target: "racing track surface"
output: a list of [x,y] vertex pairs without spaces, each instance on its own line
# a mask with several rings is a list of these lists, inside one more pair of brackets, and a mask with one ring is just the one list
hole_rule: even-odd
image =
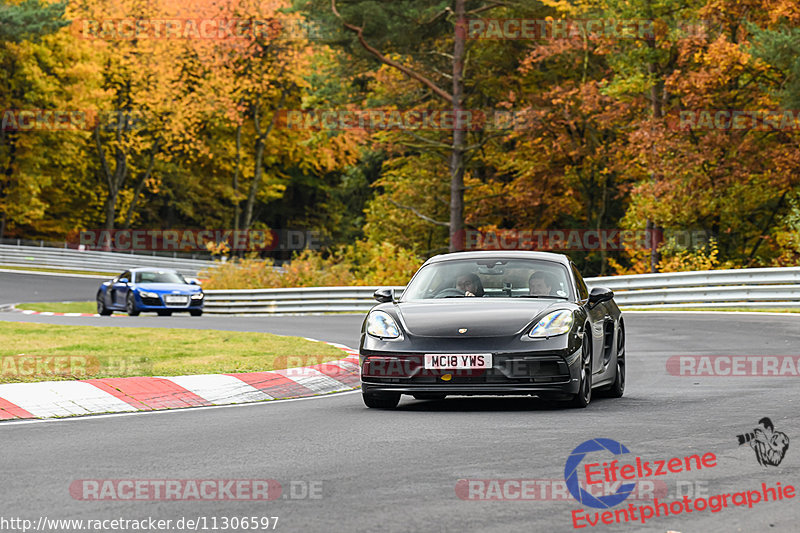
[[[366,410],[358,394],[349,393],[314,399],[218,408],[0,425],[3,450],[2,518],[153,518],[167,519],[232,516],[279,516],[278,532],[357,531],[490,531],[505,532],[574,531],[571,511],[584,508],[575,501],[463,501],[454,490],[459,479],[563,479],[565,458],[581,442],[602,436],[624,443],[632,453],[650,461],[714,452],[719,465],[701,471],[661,476],[670,495],[664,499],[674,502],[677,482],[710,495],[756,489],[763,483],[800,486],[800,424],[797,377],[678,377],[666,373],[666,360],[672,355],[799,355],[800,317],[770,315],[627,313],[629,382],[623,400],[596,400],[585,410],[565,410],[531,398],[451,398],[437,403],[404,399],[396,411]],[[78,479],[276,479],[285,486],[322,483],[322,498],[260,502],[195,502],[77,501],[70,496],[69,484]],[[87,319],[59,317],[24,317],[15,313],[0,313],[0,319],[125,326],[148,325],[255,330],[304,335],[356,346],[361,317],[353,315],[243,319],[135,318]],[[600,525],[582,531],[795,531],[800,512],[797,498],[780,502],[651,519],[646,525]],[[750,446],[739,447],[735,435],[751,431],[765,415],[793,441],[780,467],[760,467]],[[612,456],[596,455],[601,462]]]
[[26,302],[86,301],[93,300],[102,279],[96,279],[77,277],[66,277],[55,275],[11,273],[11,272],[0,272],[0,305],[11,303]]

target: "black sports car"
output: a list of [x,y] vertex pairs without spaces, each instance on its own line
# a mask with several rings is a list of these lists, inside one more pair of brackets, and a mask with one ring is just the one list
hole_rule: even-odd
[[362,327],[360,350],[362,394],[367,407],[394,409],[403,393],[418,399],[440,399],[448,395],[532,395],[555,400],[567,400],[573,407],[585,407],[590,403],[593,388],[611,397],[622,397],[625,385],[625,325],[611,290],[597,287],[589,292],[575,265],[565,255],[527,251],[493,252],[462,252],[432,257],[417,271],[398,300],[391,289],[379,289],[374,296],[380,303],[368,313]]

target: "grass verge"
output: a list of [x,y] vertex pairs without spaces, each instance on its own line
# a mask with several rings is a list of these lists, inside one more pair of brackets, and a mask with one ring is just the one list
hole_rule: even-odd
[[15,306],[17,309],[44,312],[71,313],[96,313],[96,302],[45,302],[43,303],[23,303]]
[[325,343],[264,333],[160,328],[124,328],[0,322],[0,383],[85,379],[110,377],[157,376],[264,371],[310,365],[341,359],[346,356],[344,352]]

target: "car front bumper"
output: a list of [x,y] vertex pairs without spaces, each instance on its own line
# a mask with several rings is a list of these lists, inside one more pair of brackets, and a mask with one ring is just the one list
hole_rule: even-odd
[[392,393],[411,394],[430,393],[460,395],[538,395],[567,396],[576,394],[579,388],[581,367],[580,362],[581,351],[579,347],[576,351],[493,353],[493,363],[491,368],[470,370],[424,369],[424,354],[410,354],[362,351],[360,358],[362,391],[366,393]]

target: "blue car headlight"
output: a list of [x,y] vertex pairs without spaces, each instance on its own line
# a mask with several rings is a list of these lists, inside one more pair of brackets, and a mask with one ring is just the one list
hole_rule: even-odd
[[139,293],[141,297],[150,298],[159,298],[158,294],[154,292],[144,291],[139,291]]
[[571,311],[567,310],[560,310],[552,312],[541,318],[528,334],[532,338],[546,338],[564,334],[570,330],[573,324],[573,315]]
[[388,313],[381,311],[372,311],[367,318],[366,330],[369,335],[384,339],[397,339],[401,338],[401,332],[395,321]]
[[203,299],[204,295],[204,293],[200,292],[196,293],[191,294],[191,299],[194,300],[199,300]]

